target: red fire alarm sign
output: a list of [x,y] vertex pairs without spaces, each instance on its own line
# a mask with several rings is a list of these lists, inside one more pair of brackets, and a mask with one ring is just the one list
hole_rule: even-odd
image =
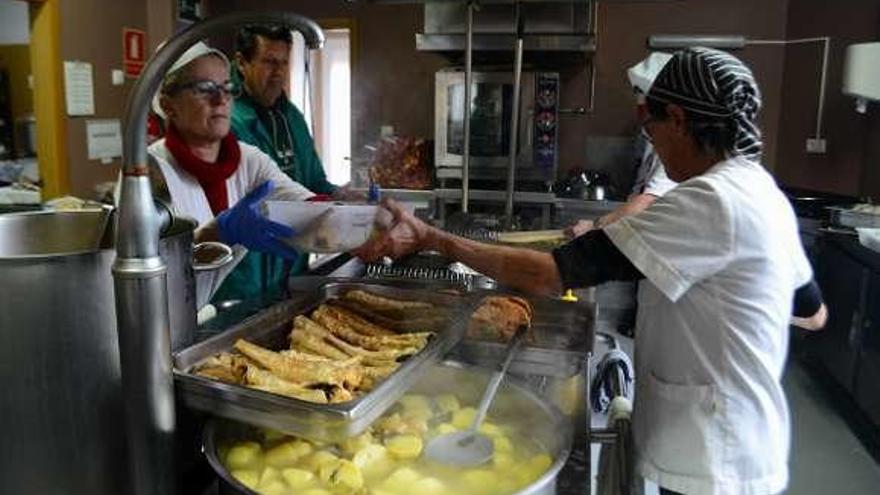
[[135,78],[139,76],[145,64],[146,60],[145,54],[146,50],[146,35],[143,30],[128,28],[123,28],[123,63],[125,76]]

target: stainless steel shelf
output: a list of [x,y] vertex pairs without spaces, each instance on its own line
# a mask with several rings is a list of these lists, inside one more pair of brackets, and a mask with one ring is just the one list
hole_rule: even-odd
[[[528,51],[557,52],[572,52],[591,53],[596,51],[596,40],[594,36],[586,34],[525,34],[523,38],[523,50]],[[416,33],[416,48],[420,51],[463,51],[465,47],[465,34],[434,34]],[[516,40],[515,34],[474,34],[473,39],[474,50],[483,51],[497,51],[510,52]]]
[[[555,195],[551,193],[531,192],[517,191],[514,195],[514,202],[519,203],[546,204],[553,204],[556,200]],[[481,201],[502,202],[506,200],[506,195],[505,191],[484,190],[469,190],[470,201]],[[460,201],[462,195],[460,189],[437,189],[434,191],[437,198],[446,201]]]

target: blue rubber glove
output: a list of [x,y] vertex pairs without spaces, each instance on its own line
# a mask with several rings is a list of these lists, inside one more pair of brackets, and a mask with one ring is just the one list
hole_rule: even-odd
[[295,235],[295,230],[290,227],[270,220],[263,216],[260,210],[260,204],[273,190],[275,185],[270,181],[266,181],[248,194],[232,207],[219,214],[216,218],[221,241],[229,245],[240,244],[252,250],[268,253],[288,259],[296,259],[299,254],[292,248],[281,240]]

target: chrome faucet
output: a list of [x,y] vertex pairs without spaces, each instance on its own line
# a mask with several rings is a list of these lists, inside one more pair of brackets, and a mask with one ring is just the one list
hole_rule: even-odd
[[224,29],[249,24],[283,24],[302,33],[308,46],[316,50],[324,44],[324,33],[313,20],[292,13],[280,12],[251,12],[223,15],[197,23],[171,38],[148,62],[128,98],[123,121],[123,174],[119,204],[116,245],[117,255],[113,268],[119,347],[129,455],[131,493],[139,495],[166,495],[175,493],[174,457],[175,411],[167,302],[166,265],[159,255],[159,243],[161,218],[154,206],[147,165],[146,123],[150,102],[167,70],[195,42]]

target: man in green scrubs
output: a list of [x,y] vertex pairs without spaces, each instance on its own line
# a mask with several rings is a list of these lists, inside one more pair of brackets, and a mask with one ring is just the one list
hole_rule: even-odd
[[[344,191],[328,181],[303,115],[290,101],[285,92],[285,84],[289,77],[289,62],[292,43],[292,32],[283,26],[253,25],[241,29],[237,35],[235,63],[241,86],[241,96],[235,100],[232,117],[232,129],[239,140],[254,145],[269,155],[286,174],[313,192],[337,197]],[[215,295],[214,300],[245,299],[276,290],[281,286],[286,271],[282,259],[266,254],[251,252],[233,271]],[[290,273],[297,274],[306,271],[308,255],[303,253],[291,266]]]

